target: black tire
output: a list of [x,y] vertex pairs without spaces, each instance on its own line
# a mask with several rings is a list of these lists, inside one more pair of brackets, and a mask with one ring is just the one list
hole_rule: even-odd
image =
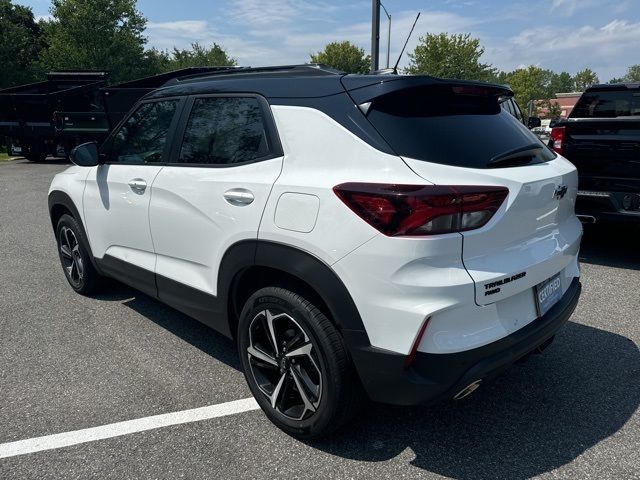
[[[331,434],[353,418],[362,399],[361,388],[340,334],[335,327],[322,312],[302,296],[281,287],[267,287],[256,292],[247,300],[240,317],[237,339],[241,359],[246,380],[257,401],[269,419],[278,427],[292,436],[304,439],[314,439]],[[276,337],[280,352],[271,350],[268,357],[276,358],[277,368],[251,355],[249,348],[253,343],[259,344],[261,334],[264,338],[262,346],[273,343],[270,338]],[[313,388],[302,387],[315,410],[307,409],[304,405],[296,406],[296,402],[303,401],[298,387],[303,384],[316,386],[317,379],[321,379],[317,397],[312,394]],[[282,360],[288,354],[282,339],[290,341],[291,345],[288,355],[312,345],[308,355],[295,356],[288,360]],[[263,388],[277,390],[276,382],[282,384],[276,395],[276,409]],[[274,335],[270,335],[265,328],[267,311],[276,318],[272,320]],[[261,354],[267,351],[266,347],[259,349]],[[304,408],[300,417],[295,419],[300,412],[300,408]],[[317,366],[320,375],[315,375]],[[305,335],[299,333],[299,326]],[[260,377],[262,387],[257,383]]]
[[23,157],[25,158],[29,161],[31,162],[38,163],[44,162],[46,159],[46,155],[44,154],[27,154]]
[[56,229],[56,236],[59,258],[66,278],[70,286],[78,293],[84,295],[89,295],[95,293],[102,286],[103,278],[98,273],[93,265],[90,252],[86,246],[88,244],[82,230],[79,226],[75,218],[66,214],[59,219]]

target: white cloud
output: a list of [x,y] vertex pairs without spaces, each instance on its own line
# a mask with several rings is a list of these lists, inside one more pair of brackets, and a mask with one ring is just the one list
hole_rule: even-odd
[[589,25],[576,28],[571,31],[559,31],[556,27],[548,26],[524,30],[506,42],[502,41],[487,46],[487,59],[504,70],[516,68],[523,65],[537,65],[559,71],[565,70],[573,73],[584,68],[589,67],[598,73],[601,80],[605,81],[614,76],[620,76],[626,65],[620,65],[622,58],[634,58],[640,39],[640,22],[635,23],[624,20],[616,19],[600,27]]

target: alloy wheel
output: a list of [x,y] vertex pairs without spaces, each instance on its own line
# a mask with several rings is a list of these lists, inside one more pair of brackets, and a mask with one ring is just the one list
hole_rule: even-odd
[[269,309],[265,309],[257,314],[252,320],[249,327],[249,344],[247,351],[251,372],[257,386],[267,399],[274,410],[291,420],[303,420],[314,414],[319,406],[322,394],[322,374],[316,348],[303,328],[289,314]]
[[80,250],[80,246],[75,233],[69,228],[64,226],[60,229],[59,246],[63,267],[65,270],[69,279],[76,286],[80,284],[83,278],[84,272],[84,266]]

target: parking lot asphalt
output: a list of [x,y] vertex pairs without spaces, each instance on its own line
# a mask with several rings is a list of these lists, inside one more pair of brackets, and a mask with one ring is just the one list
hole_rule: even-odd
[[[584,291],[581,302],[571,320],[545,354],[532,357],[463,401],[426,408],[404,408],[370,405],[355,423],[330,439],[310,444],[294,440],[271,425],[259,410],[177,425],[66,447],[0,459],[0,479],[57,478],[443,478],[640,478],[640,266],[640,230],[596,225],[587,229],[581,255]],[[118,284],[95,298],[79,297],[69,288],[60,269],[46,204],[48,186],[53,176],[67,165],[53,161],[37,164],[18,159],[0,165],[0,419],[0,444],[249,398],[233,342],[151,298]]]

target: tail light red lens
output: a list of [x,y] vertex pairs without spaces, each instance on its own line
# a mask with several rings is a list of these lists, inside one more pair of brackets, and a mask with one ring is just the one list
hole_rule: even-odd
[[559,154],[563,154],[565,135],[566,131],[565,127],[553,127],[550,138],[552,145],[552,149]]
[[403,185],[359,183],[346,183],[334,187],[334,191],[341,200],[362,219],[387,236],[424,236],[466,231],[482,227],[490,220],[503,203],[509,192],[506,187],[477,186]]

